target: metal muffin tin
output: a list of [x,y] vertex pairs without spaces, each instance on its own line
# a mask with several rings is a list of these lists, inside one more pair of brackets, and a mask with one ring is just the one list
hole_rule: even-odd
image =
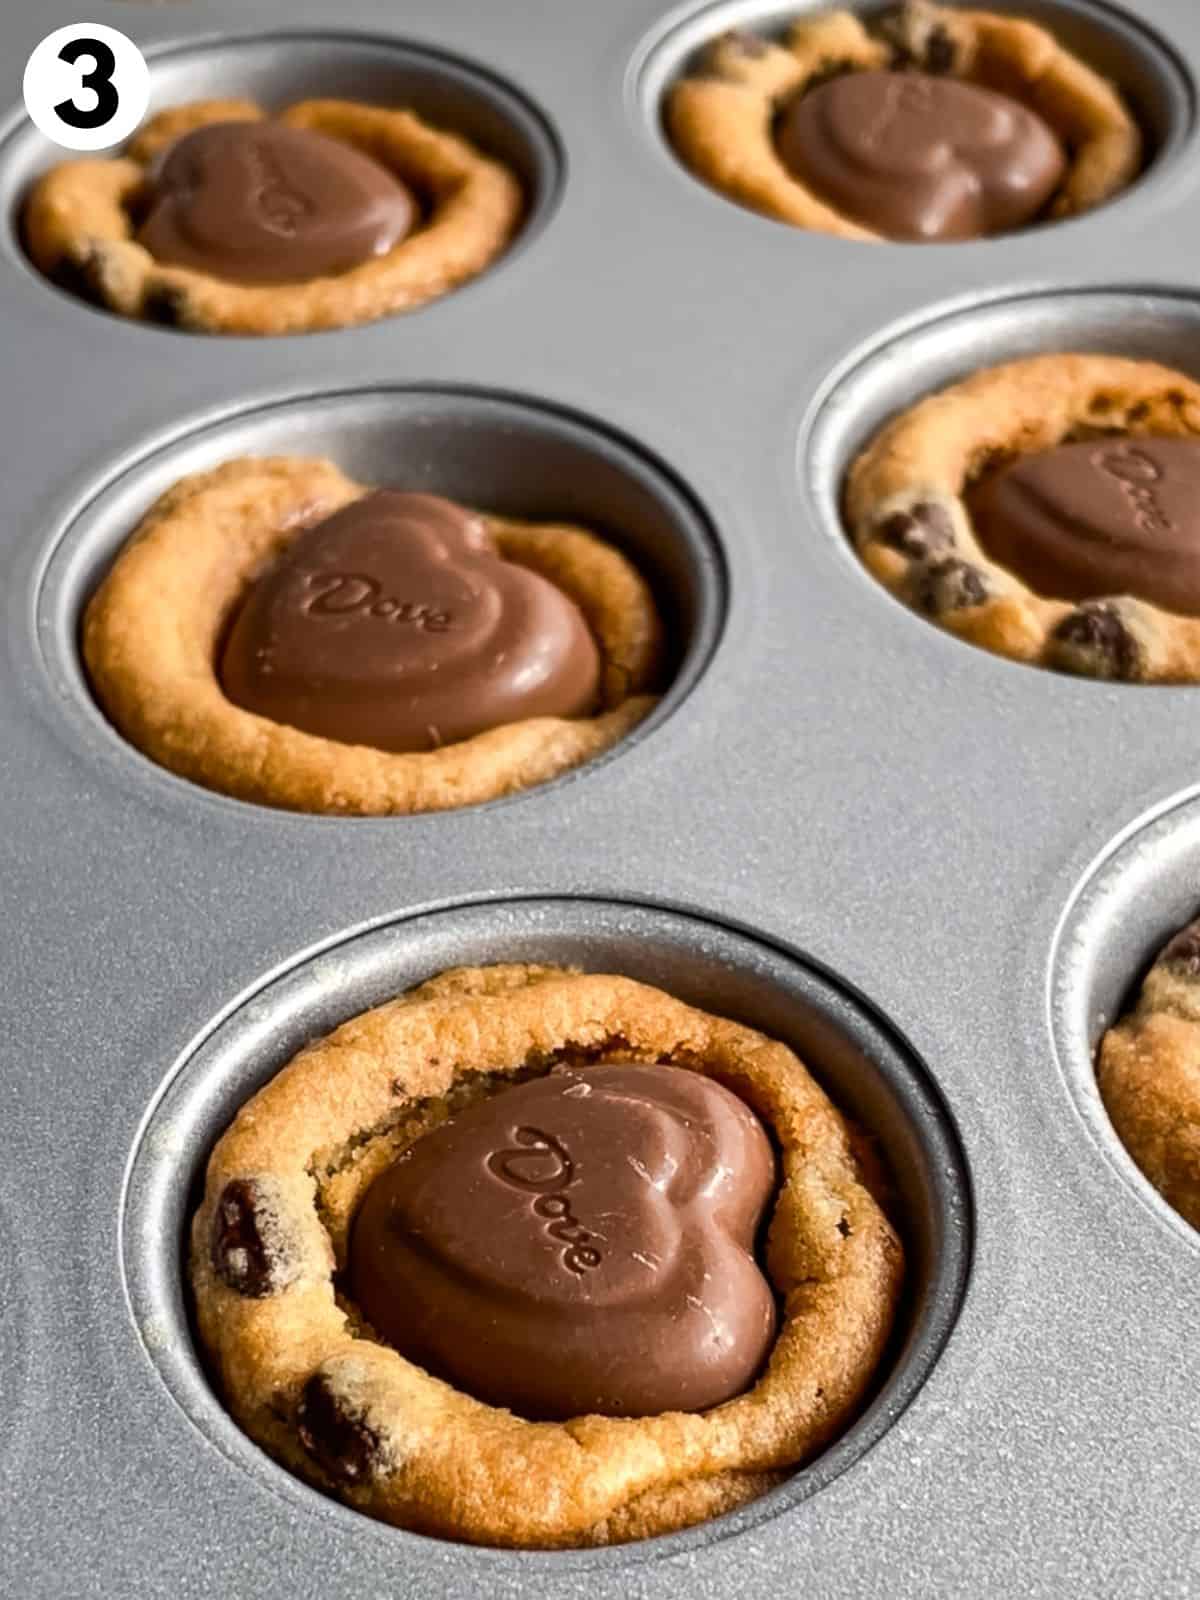
[[[8,917],[1,949],[6,1149],[0,1172],[0,1590],[20,1596],[662,1596],[1187,1596],[1200,1589],[1197,1239],[1150,1192],[1108,1129],[1090,1074],[1090,1050],[1160,941],[1200,905],[1200,761],[1195,690],[1102,685],[1025,669],[964,646],[901,608],[859,568],[837,524],[838,476],[882,416],[957,374],[1016,353],[1075,346],[1153,355],[1200,376],[1200,296],[1194,289],[1200,10],[1189,0],[1002,5],[1045,17],[1129,88],[1157,147],[1144,180],[1094,216],[993,242],[937,247],[862,246],[789,229],[731,205],[678,167],[657,128],[661,89],[707,35],[735,22],[770,24],[803,8],[607,0],[605,5],[371,0],[100,7],[147,50],[158,104],[209,93],[414,95],[515,163],[532,193],[528,227],[506,260],[442,303],[358,330],[287,339],[192,337],[107,317],[41,281],[11,228],[0,238],[4,475],[0,829]],[[739,1514],[666,1539],[596,1553],[516,1554],[440,1542],[375,1525],[290,1479],[235,1430],[208,1389],[187,1328],[179,1236],[210,1140],[240,1101],[304,1039],[444,964],[529,956],[625,970],[795,1041],[890,1157],[914,1273],[901,1331],[871,1404],[847,1435],[789,1484]],[[623,538],[658,586],[679,642],[676,683],[658,715],[607,759],[511,801],[433,817],[355,821],[292,816],[211,795],[160,770],[118,739],[89,700],[75,641],[86,593],[149,499],[184,471],[257,449],[329,452],[366,479],[436,487],[486,505],[593,520]],[[31,175],[55,157],[18,112],[20,71],[33,44],[77,10],[56,0],[0,11],[9,113],[0,135],[0,194],[10,218]]]

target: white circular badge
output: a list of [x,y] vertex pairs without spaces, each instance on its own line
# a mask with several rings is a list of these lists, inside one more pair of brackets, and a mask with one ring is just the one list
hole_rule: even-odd
[[144,57],[133,41],[116,29],[99,23],[77,23],[55,30],[37,45],[26,64],[23,81],[24,106],[33,122],[46,137],[60,146],[77,151],[96,151],[121,143],[137,129],[146,113],[149,97],[149,73]]

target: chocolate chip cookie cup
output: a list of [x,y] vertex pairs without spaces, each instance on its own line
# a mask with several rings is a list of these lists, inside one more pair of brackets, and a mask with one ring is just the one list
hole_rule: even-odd
[[[1095,1151],[1105,1162],[1093,1179],[1105,1211],[1121,1234],[1139,1249],[1181,1250],[1185,1273],[1194,1264],[1200,1244],[1200,1089],[1197,1083],[1194,1046],[1200,1021],[1197,1003],[1200,818],[1194,782],[1119,827],[1074,886],[1056,929],[1050,970],[1049,1013],[1058,1068],[1075,1108],[1082,1152]],[[1128,1192],[1113,1191],[1114,1175]]]
[[117,728],[152,760],[221,793],[290,809],[336,814],[379,815],[441,810],[491,799],[553,778],[610,748],[652,711],[664,663],[664,630],[649,586],[624,554],[585,528],[485,516],[437,496],[367,491],[326,459],[239,459],[180,481],[152,507],[89,603],[83,619],[83,652],[97,698]]
[[[629,979],[521,965],[453,970],[354,1020],[301,1053],[246,1106],[214,1150],[192,1232],[191,1272],[200,1337],[238,1424],[286,1466],[370,1515],[440,1537],[536,1549],[622,1542],[684,1527],[758,1496],[842,1429],[861,1403],[889,1339],[902,1282],[902,1247],[876,1199],[866,1148],[787,1047]],[[756,1219],[775,1183],[767,1129],[780,1164],[760,1268],[750,1255]],[[444,1375],[466,1373],[496,1401],[519,1399],[540,1421],[480,1398]],[[404,1343],[411,1360],[366,1317],[359,1295]],[[721,1404],[646,1412],[671,1397]],[[572,1415],[572,1401],[594,1395],[603,1405]],[[475,1313],[475,1340],[459,1319]]]
[[[718,648],[725,617],[726,573],[718,532],[699,500],[657,455],[594,418],[514,396],[466,388],[376,385],[278,399],[180,427],[89,488],[85,502],[52,530],[35,601],[39,655],[68,739],[129,794],[184,807],[238,804],[244,824],[278,826],[282,818],[241,806],[246,799],[318,818],[392,815],[539,796],[630,753],[684,706]],[[225,781],[194,745],[212,737],[227,754],[255,746],[264,760],[255,777]],[[182,548],[163,521],[136,547],[130,537],[157,508],[177,521],[219,507],[221,516]],[[145,561],[163,563],[174,623],[143,609]],[[185,575],[202,550],[217,563],[223,605],[196,593]],[[397,727],[428,695],[428,707],[497,719],[483,734],[433,715]],[[268,529],[271,512],[245,493],[261,469],[271,506],[297,520]],[[317,538],[318,567],[302,570],[301,540],[322,522],[334,524]],[[412,550],[430,592],[409,588],[399,551]],[[321,503],[299,504],[296,491],[311,470]],[[262,542],[261,565],[232,569],[248,559],[247,529]],[[138,743],[137,730],[154,723],[162,755]],[[334,520],[360,500],[380,518]],[[109,585],[130,552],[134,587]],[[93,675],[84,636],[112,663]],[[100,693],[101,676],[121,702],[111,711]],[[460,688],[457,708],[437,686],[451,680]],[[515,626],[524,668],[504,643]],[[595,672],[594,700],[574,701]],[[148,688],[161,668],[171,693]],[[547,687],[566,699],[536,705]]]
[[1141,170],[1145,145],[1139,124],[1118,90],[1056,37],[1051,23],[911,0],[874,18],[834,9],[797,17],[780,40],[742,28],[715,38],[666,96],[664,116],[668,136],[678,156],[700,179],[738,203],[778,220],[851,239],[935,241],[988,236],[1091,210],[1126,188]]
[[332,99],[300,101],[271,118],[252,100],[223,98],[179,105],[152,116],[121,156],[61,162],[37,181],[23,209],[22,232],[31,260],[49,279],[118,314],[194,331],[278,335],[347,326],[418,307],[481,272],[505,249],[519,225],[525,203],[516,174],[457,135],[432,126],[410,111]]
[[1135,1006],[1102,1037],[1097,1060],[1097,1082],[1114,1129],[1136,1163],[1160,1194],[1193,1228],[1200,1230],[1200,929],[1200,921],[1193,921],[1172,937],[1156,957],[1140,989]]
[[914,405],[882,430],[854,462],[846,481],[843,512],[862,564],[897,597],[956,636],[1014,660],[1102,679],[1146,683],[1200,682],[1200,570],[1195,563],[1196,487],[1200,482],[1200,386],[1191,377],[1155,362],[1105,355],[1039,355],[979,372]]
[[[453,1551],[427,1549],[414,1534],[358,1514],[358,1504],[299,1445],[294,1413],[277,1413],[278,1433],[299,1464],[256,1441],[235,1418],[217,1366],[206,1354],[189,1281],[189,1245],[214,1151],[256,1095],[272,1086],[307,1047],[377,1014],[399,1019],[398,1001],[441,973],[497,967],[615,975],[621,990],[664,992],[675,1016],[708,1016],[720,1036],[772,1039],[768,1060],[798,1059],[828,1095],[839,1123],[867,1133],[852,1151],[864,1174],[884,1176],[881,1208],[902,1240],[905,1286],[895,1306],[894,1331],[859,1405],[830,1441],[764,1494],[726,1511],[713,1495],[705,1521],[652,1542],[619,1545],[614,1525],[609,1548],[539,1556],[526,1546],[511,1554],[460,1548],[455,1556],[476,1584],[562,1579],[572,1571],[626,1568],[665,1556],[703,1556],[716,1544],[773,1527],[788,1545],[818,1520],[824,1492],[881,1444],[904,1450],[890,1430],[936,1424],[949,1375],[939,1367],[965,1294],[972,1250],[973,1202],[966,1158],[951,1117],[928,1072],[868,1001],[783,946],[713,920],[642,902],[547,896],[457,904],[341,936],[253,982],[174,1063],[150,1106],[129,1159],[121,1221],[121,1262],[131,1324],[140,1334],[146,1361],[172,1402],[162,1413],[190,1453],[189,1480],[218,1500],[227,1493],[262,1510],[273,1502],[300,1536],[341,1543],[382,1563],[452,1558]],[[629,1150],[652,1176],[663,1171],[664,1154],[679,1163],[680,1186],[663,1210],[652,1195],[652,1228],[691,1218],[704,1248],[711,1247],[713,1206],[694,1176],[710,1167],[697,1151],[762,1153],[744,1109],[766,1130],[772,1158],[766,1178],[759,1162],[716,1185],[720,1256],[752,1293],[736,1297],[750,1308],[763,1305],[756,1279],[772,1280],[771,1214],[777,1206],[784,1169],[767,1104],[722,1071],[641,1059],[640,1074],[688,1074],[700,1099],[686,1117],[713,1132],[681,1140],[678,1120],[659,1096],[620,1088],[638,1144]],[[565,1282],[568,1251],[587,1274],[594,1246],[577,1235],[605,1225],[584,1197],[587,1173],[563,1188],[563,1162],[548,1142],[506,1131],[495,1166],[502,1170],[507,1238],[551,1253]],[[466,1069],[458,1095],[490,1111],[561,1084],[568,1111],[582,1100],[566,1073],[596,1068],[597,1060],[519,1062],[511,1053],[493,1081]],[[432,1144],[429,1164],[398,1180],[401,1214],[418,1185],[449,1207],[452,1240],[459,1186],[425,1188],[446,1150]],[[762,1338],[763,1323],[738,1329],[741,1370],[719,1374],[730,1385],[762,1378],[746,1333]],[[273,1316],[269,1298],[238,1297],[215,1279],[243,1319]],[[835,1256],[852,1249],[835,1223],[846,1214],[840,1203],[823,1214]],[[462,1373],[456,1382],[443,1368],[437,1382],[463,1394],[466,1413],[483,1407]],[[765,1189],[767,1230],[757,1227],[751,1264],[745,1245],[750,1217]],[[561,1440],[570,1422],[524,1422],[531,1438],[549,1430]],[[728,1114],[709,1097],[718,1083],[743,1104]],[[629,1256],[629,1289],[636,1294],[648,1267]],[[378,1179],[359,1174],[364,1191],[396,1164],[380,1146]],[[452,1277],[441,1259],[427,1258],[439,1292]],[[415,1241],[389,1229],[391,1239],[413,1266]],[[231,1262],[233,1274],[252,1268],[253,1246],[247,1234],[247,1254]],[[642,1310],[657,1317],[670,1295],[648,1298]],[[821,1167],[797,1198],[816,1201]],[[636,1428],[640,1418],[607,1419],[620,1433]],[[684,1429],[705,1432],[698,1415],[684,1414]],[[555,1318],[561,1309],[551,1298],[537,1315]],[[629,1058],[628,1041],[613,1041],[612,1055]],[[428,1305],[426,1280],[418,1278],[413,1293]],[[441,1352],[441,1360],[462,1359],[463,1345]],[[458,1051],[479,1066],[464,1035]],[[567,1161],[582,1159],[567,1135]],[[606,1126],[595,1124],[601,1151],[607,1140]],[[601,1312],[613,1327],[619,1304]],[[609,1131],[627,1127],[615,1113]],[[473,1278],[487,1291],[486,1269]],[[539,1123],[522,1112],[520,1128]],[[815,1128],[831,1126],[822,1110]],[[499,1015],[500,995],[486,1009]],[[338,1271],[337,1292],[350,1281]]]

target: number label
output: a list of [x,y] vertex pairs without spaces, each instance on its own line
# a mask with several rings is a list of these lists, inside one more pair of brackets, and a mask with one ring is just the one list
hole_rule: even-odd
[[59,59],[73,66],[90,58],[91,70],[84,71],[80,81],[80,91],[91,95],[92,105],[80,109],[73,98],[60,101],[53,109],[60,119],[72,128],[88,130],[102,128],[114,120],[120,110],[120,100],[113,81],[116,68],[116,58],[111,48],[101,39],[83,37],[67,42],[58,53]]
[[134,132],[144,118],[149,98],[149,73],[141,51],[126,35],[104,24],[78,23],[59,29],[45,37],[32,53],[25,67],[23,86],[26,109],[32,121],[47,138],[68,149],[80,151],[101,150],[123,142]]

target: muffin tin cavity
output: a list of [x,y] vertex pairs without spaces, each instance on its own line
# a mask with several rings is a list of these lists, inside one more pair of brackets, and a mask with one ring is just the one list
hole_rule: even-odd
[[[260,407],[193,432],[152,453],[99,490],[53,548],[38,599],[38,626],[43,655],[60,700],[71,706],[78,729],[96,750],[129,756],[148,779],[181,782],[150,764],[110,728],[92,699],[78,652],[79,623],[85,602],[148,507],[178,479],[236,458],[269,456],[328,457],[360,484],[435,493],[502,516],[580,522],[621,547],[652,587],[670,645],[665,694],[631,738],[637,739],[671,713],[695,684],[716,644],[725,610],[725,571],[714,532],[700,507],[665,467],[628,441],[585,419],[513,398],[471,391],[397,388],[327,394]],[[209,795],[189,784],[187,793]]]
[[[1013,296],[966,309],[954,309],[924,323],[889,330],[835,371],[815,400],[801,431],[797,463],[798,480],[820,525],[835,539],[845,556],[886,603],[890,597],[855,557],[843,515],[843,494],[850,465],[890,419],[930,395],[979,370],[1021,358],[1069,352],[1116,356],[1158,362],[1195,379],[1200,373],[1200,300],[1187,295],[1098,289]],[[924,617],[909,611],[916,625],[927,626]]]
[[[1140,128],[1145,146],[1144,168],[1162,168],[1187,142],[1194,123],[1195,91],[1191,76],[1166,43],[1132,16],[1085,0],[991,0],[983,9],[1000,15],[1026,18],[1047,28],[1066,49],[1117,86]],[[660,28],[643,44],[630,75],[639,115],[658,148],[678,170],[698,182],[678,158],[667,135],[663,117],[664,98],[674,83],[698,68],[705,47],[726,32],[743,29],[767,39],[782,40],[792,20],[834,10],[850,10],[868,23],[893,7],[845,0],[809,0],[784,6],[756,0],[727,0],[722,4],[697,8],[681,22],[674,18],[665,30]],[[727,198],[709,189],[714,198]]]
[[[233,98],[253,100],[271,112],[306,99],[345,99],[371,106],[409,109],[433,126],[459,135],[512,170],[524,189],[527,210],[516,238],[485,273],[498,270],[542,228],[554,208],[562,179],[561,158],[555,136],[542,116],[514,89],[473,64],[390,40],[312,31],[278,31],[192,43],[174,43],[146,51],[152,85],[148,116],[192,100]],[[10,257],[41,283],[48,282],[27,258],[21,240],[21,208],[32,181],[69,154],[57,149],[25,121],[10,138],[0,160],[0,209],[8,217],[7,246]]]
[[369,1522],[307,1490],[255,1448],[235,1425],[208,1384],[191,1338],[184,1284],[183,1242],[210,1148],[241,1104],[309,1040],[446,968],[503,961],[552,963],[640,978],[690,1003],[755,1027],[792,1045],[839,1106],[874,1136],[894,1183],[893,1219],[903,1235],[909,1266],[909,1290],[892,1350],[874,1397],[850,1430],[781,1488],[727,1518],[660,1541],[593,1554],[500,1556],[476,1550],[464,1559],[506,1563],[615,1564],[694,1546],[736,1532],[806,1499],[863,1455],[915,1397],[950,1333],[966,1283],[971,1243],[969,1179],[953,1128],[923,1068],[868,1006],[792,954],[723,925],[645,905],[574,899],[546,899],[468,905],[418,916],[353,936],[301,962],[216,1023],[173,1070],[145,1121],[130,1163],[123,1223],[123,1264],[127,1294],[146,1352],[182,1408],[231,1461],[357,1540],[410,1540],[414,1537]]
[[1147,970],[1169,940],[1200,914],[1200,807],[1191,799],[1171,805],[1127,828],[1096,861],[1076,889],[1060,921],[1053,949],[1050,982],[1050,1018],[1058,1067],[1095,1146],[1158,1219],[1197,1249],[1200,1237],[1156,1191],[1118,1139],[1105,1110],[1096,1082],[1096,1052],[1103,1034],[1134,1004]]

